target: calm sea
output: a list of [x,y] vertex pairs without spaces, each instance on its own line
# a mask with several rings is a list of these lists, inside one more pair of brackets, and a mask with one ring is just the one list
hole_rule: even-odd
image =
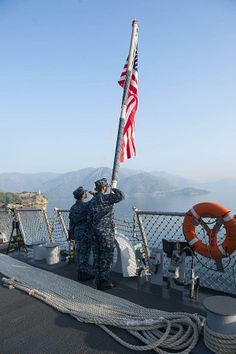
[[[180,196],[164,197],[156,198],[144,197],[134,198],[128,197],[123,201],[115,206],[117,218],[132,219],[132,212],[133,206],[141,210],[149,211],[184,212],[188,211],[192,206],[198,203],[207,201],[216,203],[220,204],[224,206],[236,214],[236,190],[226,191],[210,193],[205,195]],[[72,204],[74,203],[73,199],[60,200],[58,197],[59,200],[49,201],[48,209],[49,215],[51,215],[55,206],[62,209],[69,209]]]
[[133,206],[141,210],[150,211],[155,211],[186,212],[194,205],[201,202],[213,202],[224,206],[236,214],[236,189],[232,192],[217,192],[211,193],[204,195],[180,196],[176,196],[160,198],[128,198],[123,202],[117,205],[117,216],[122,218],[126,216],[130,219],[132,216],[132,210]]

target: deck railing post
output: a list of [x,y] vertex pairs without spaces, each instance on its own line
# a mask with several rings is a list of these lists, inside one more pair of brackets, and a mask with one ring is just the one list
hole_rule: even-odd
[[52,226],[49,221],[47,213],[45,210],[46,209],[42,209],[43,216],[45,221],[48,232],[50,242],[54,241],[52,239]]
[[137,219],[141,234],[144,246],[145,252],[147,259],[151,258],[150,257],[150,251],[148,245],[147,237],[145,231],[145,230],[142,219],[141,215],[138,209],[135,210],[135,211]]
[[67,241],[69,238],[68,231],[63,218],[62,215],[61,211],[59,210],[57,210],[58,212],[59,219],[63,229],[64,232],[66,236]]

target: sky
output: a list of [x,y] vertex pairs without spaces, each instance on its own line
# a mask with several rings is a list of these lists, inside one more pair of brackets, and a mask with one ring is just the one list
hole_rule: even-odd
[[122,90],[117,82],[128,53],[133,19],[139,20],[139,105],[136,117],[136,140],[137,156],[125,162],[123,167],[148,171],[164,171],[194,179],[205,179],[236,178],[236,98],[236,1],[232,0],[118,0],[20,0],[0,0],[0,148],[1,154],[0,173],[9,172],[34,173],[46,171],[62,173],[87,167],[112,166],[114,157],[122,94]]

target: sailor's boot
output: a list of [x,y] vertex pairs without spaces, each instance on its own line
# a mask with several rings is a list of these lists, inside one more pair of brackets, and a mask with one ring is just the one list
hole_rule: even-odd
[[95,284],[96,289],[101,290],[101,283],[100,279],[95,279],[94,286]]
[[78,272],[78,281],[85,281],[94,279],[94,274],[91,272]]
[[117,287],[115,286],[117,285],[109,280],[106,280],[102,279],[98,282],[100,283],[97,283],[97,289],[99,290],[103,290],[103,291]]

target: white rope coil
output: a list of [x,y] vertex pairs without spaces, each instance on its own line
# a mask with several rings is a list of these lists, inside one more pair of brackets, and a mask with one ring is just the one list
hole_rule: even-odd
[[235,354],[236,352],[236,335],[228,335],[219,333],[212,330],[205,323],[204,330],[204,342],[207,347],[213,352],[219,354]]
[[[0,254],[0,273],[4,274],[9,279],[3,278],[4,283],[24,291],[33,296],[41,300],[60,311],[71,315],[81,322],[92,323],[98,325],[122,345],[134,351],[140,351],[153,350],[158,353],[163,354],[175,352],[181,354],[186,354],[191,353],[192,349],[196,346],[202,327],[204,319],[200,315],[180,312],[171,313],[154,309],[146,308],[133,303],[121,298],[105,293],[71,280],[37,268],[24,263],[5,255]],[[139,339],[144,344],[140,345],[133,345],[128,343],[114,333],[111,329],[105,326],[111,326],[127,330],[131,335]]]

